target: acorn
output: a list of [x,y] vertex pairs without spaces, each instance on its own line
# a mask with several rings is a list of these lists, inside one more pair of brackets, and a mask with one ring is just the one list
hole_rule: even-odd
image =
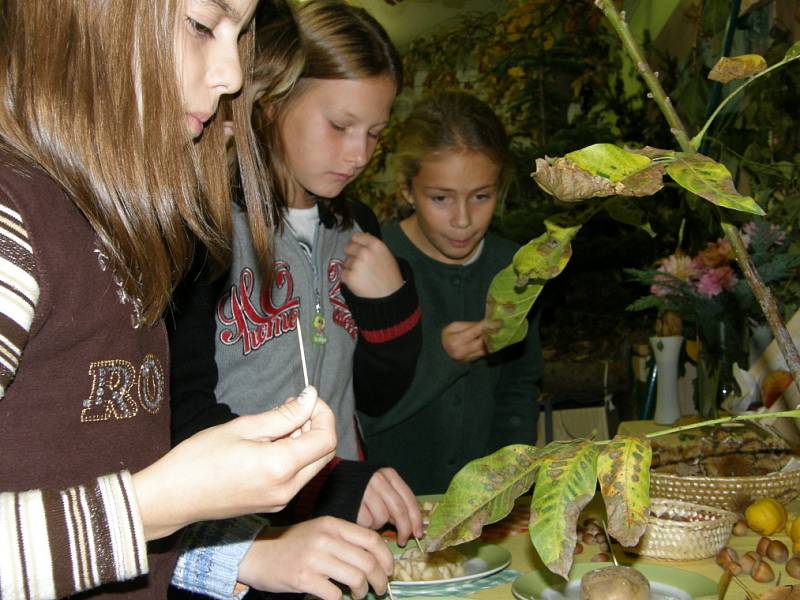
[[751,576],[756,582],[764,583],[772,581],[775,576],[771,566],[767,562],[762,560],[755,566]]
[[754,571],[755,566],[761,562],[761,556],[757,553],[753,551],[749,551],[743,556],[739,562],[742,568],[743,573],[752,574]]
[[800,579],[800,557],[795,556],[795,557],[789,559],[785,566],[787,574],[796,579]]
[[767,555],[767,549],[772,540],[766,536],[762,536],[759,540],[756,547],[756,552],[763,557]]
[[784,543],[779,540],[772,540],[767,547],[766,554],[767,557],[775,562],[782,563],[786,562],[789,556],[788,549]]
[[728,564],[733,562],[738,563],[739,559],[737,552],[733,548],[726,546],[719,550],[716,556],[716,563],[722,567],[726,568]]
[[747,535],[751,531],[745,519],[739,519],[734,525],[731,533],[735,536],[743,536]]

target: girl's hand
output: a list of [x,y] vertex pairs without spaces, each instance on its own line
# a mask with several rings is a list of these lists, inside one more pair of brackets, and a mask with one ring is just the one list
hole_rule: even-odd
[[367,233],[356,232],[344,249],[346,257],[341,281],[356,295],[363,298],[382,298],[388,296],[398,290],[404,282],[396,260],[387,247],[381,240]]
[[486,355],[487,351],[483,336],[485,325],[483,321],[473,322],[460,322],[456,321],[443,328],[441,335],[441,343],[446,353],[457,363],[468,364]]
[[285,528],[266,528],[253,544],[240,565],[238,580],[257,589],[273,592],[296,592],[309,594],[324,600],[339,600],[343,593],[331,580],[347,586],[353,598],[364,598],[371,586],[378,596],[386,593],[388,577],[393,571],[393,557],[386,544],[377,533],[349,522],[331,517],[322,517]]
[[163,537],[195,521],[282,510],[291,499],[333,456],[336,446],[335,421],[330,408],[318,398],[316,390],[311,385],[298,396],[272,410],[256,415],[240,417],[225,424],[202,431],[181,443],[160,459],[132,476],[147,540]]
[[392,468],[380,468],[371,478],[364,493],[356,522],[360,525],[373,529],[377,529],[388,523],[393,523],[397,531],[397,540],[399,545],[404,546],[412,534],[418,538],[424,535],[421,513],[414,493],[396,471]]

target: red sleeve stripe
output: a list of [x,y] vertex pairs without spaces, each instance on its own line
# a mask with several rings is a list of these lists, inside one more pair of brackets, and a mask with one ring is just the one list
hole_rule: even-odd
[[390,327],[381,329],[374,330],[358,329],[361,335],[368,343],[376,344],[388,342],[403,336],[413,329],[419,322],[421,318],[421,308],[418,306],[416,310],[408,317],[399,323]]

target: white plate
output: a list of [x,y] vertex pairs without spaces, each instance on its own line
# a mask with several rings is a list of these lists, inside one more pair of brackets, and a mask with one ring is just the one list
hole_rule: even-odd
[[[467,558],[464,564],[465,575],[451,578],[426,581],[391,581],[392,588],[442,585],[473,580],[488,576],[508,567],[511,562],[511,553],[507,549],[491,544],[481,544],[478,540],[456,546],[457,550]],[[403,551],[393,543],[389,545],[396,557]]]

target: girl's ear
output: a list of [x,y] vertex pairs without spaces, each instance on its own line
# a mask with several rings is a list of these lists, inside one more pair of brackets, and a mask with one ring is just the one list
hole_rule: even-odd
[[397,179],[397,187],[402,197],[410,206],[414,207],[414,201],[412,192],[408,182],[407,178],[401,175]]

